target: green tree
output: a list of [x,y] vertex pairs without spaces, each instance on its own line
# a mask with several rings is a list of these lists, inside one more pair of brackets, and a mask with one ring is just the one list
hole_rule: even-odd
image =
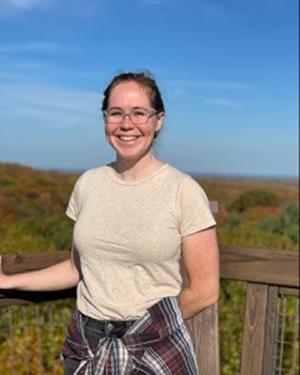
[[270,191],[259,189],[252,189],[254,190],[249,190],[241,194],[229,207],[230,210],[242,213],[251,207],[257,206],[270,207],[274,207],[278,206],[279,202],[278,196]]

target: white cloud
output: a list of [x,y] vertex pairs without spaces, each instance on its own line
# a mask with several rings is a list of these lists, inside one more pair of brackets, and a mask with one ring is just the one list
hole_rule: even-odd
[[29,11],[41,10],[45,9],[47,10],[52,8],[57,7],[65,13],[69,14],[71,13],[75,13],[81,16],[90,16],[94,15],[102,6],[103,0],[0,0],[0,16],[8,16],[17,14]]
[[223,98],[223,94],[225,96],[235,93],[241,94],[246,91],[246,92],[252,88],[250,84],[244,82],[232,81],[208,81],[200,80],[178,79],[179,80],[166,81],[167,92],[171,93],[170,97],[175,98],[185,96],[203,98],[209,98],[206,100],[204,100],[205,103],[211,105],[221,106],[234,109],[242,109],[240,105],[233,101]]
[[20,84],[38,82],[43,82],[46,80],[50,81],[53,71],[56,72],[53,66],[49,60],[41,62],[20,58],[16,59],[14,55],[9,56],[0,54],[0,87],[6,84]]
[[16,75],[15,73],[11,73],[3,70],[0,70],[0,79],[5,80],[12,80],[16,79]]
[[3,117],[10,118],[14,122],[21,119],[29,121],[33,123],[46,124],[53,126],[73,127],[76,126],[85,126],[89,124],[97,124],[100,120],[100,94],[95,92],[72,90],[57,86],[18,84],[2,84],[0,88],[1,113]]
[[237,102],[230,100],[222,98],[212,98],[210,99],[206,99],[204,100],[205,104],[231,109],[237,110],[241,110],[243,109]]
[[187,89],[206,90],[219,92],[226,91],[235,91],[248,90],[252,88],[248,83],[235,81],[213,81],[191,80],[174,80],[169,83],[170,87],[175,87],[176,89],[180,89],[184,91]]
[[59,44],[54,42],[38,41],[32,41],[24,43],[10,43],[0,44],[0,53],[14,53],[31,52],[35,52],[44,53],[42,52],[51,53],[62,53],[60,52],[69,53],[80,53],[81,51],[76,48],[65,46]]
[[172,89],[171,95],[176,98],[177,97],[179,97],[185,95],[186,93],[182,88],[178,87],[176,87],[176,89],[175,87],[173,91]]
[[6,2],[12,6],[21,8],[26,9],[34,7],[39,6],[46,2],[47,4],[47,0],[46,1],[44,0],[6,0]]
[[33,9],[46,8],[56,1],[57,0],[1,0],[0,4],[0,8],[1,12],[0,15],[11,14],[9,13],[13,12],[27,11]]

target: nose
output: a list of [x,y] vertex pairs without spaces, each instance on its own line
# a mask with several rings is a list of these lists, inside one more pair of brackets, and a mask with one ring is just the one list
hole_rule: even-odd
[[121,128],[128,129],[130,129],[134,127],[134,124],[132,122],[129,114],[125,114],[122,121],[120,125],[121,125]]

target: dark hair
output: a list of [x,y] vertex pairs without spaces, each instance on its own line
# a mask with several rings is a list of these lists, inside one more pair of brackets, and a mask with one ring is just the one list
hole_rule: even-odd
[[104,91],[103,93],[102,110],[103,111],[107,110],[110,95],[113,88],[119,84],[132,81],[137,83],[147,91],[149,97],[150,103],[153,108],[154,109],[159,112],[165,112],[164,106],[160,92],[158,87],[151,73],[145,71],[122,73],[115,76]]

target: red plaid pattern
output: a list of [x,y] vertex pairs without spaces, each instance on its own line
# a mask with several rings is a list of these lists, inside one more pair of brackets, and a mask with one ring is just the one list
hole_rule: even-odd
[[133,323],[121,338],[114,336],[108,336],[104,333],[99,335],[99,339],[95,340],[89,344],[85,336],[82,314],[76,309],[73,315],[65,342],[61,352],[62,358],[72,358],[78,360],[79,364],[74,374],[83,375],[134,375],[138,374],[157,375],[195,375],[199,374],[192,342],[180,311],[176,297],[166,297],[148,309],[144,315]]

